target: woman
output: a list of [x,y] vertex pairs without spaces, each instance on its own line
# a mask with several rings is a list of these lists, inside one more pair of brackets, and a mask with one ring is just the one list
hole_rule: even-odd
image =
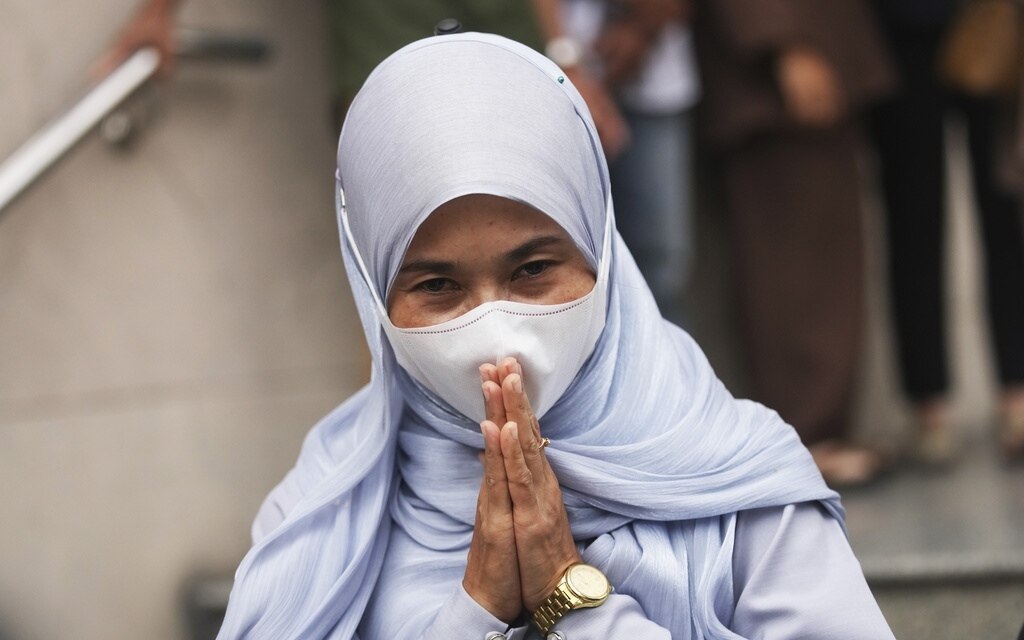
[[221,638],[710,638],[777,637],[892,638],[842,533],[842,509],[790,427],[761,406],[729,397],[689,335],[659,318],[655,303],[614,227],[606,163],[585,103],[555,65],[524,46],[493,35],[461,34],[425,39],[402,49],[376,68],[352,104],[339,143],[338,178],[342,252],[374,362],[371,383],[312,429],[296,466],[267,499],[254,525],[255,544],[238,570]]
[[863,207],[858,165],[860,146],[859,116],[864,107],[887,92],[893,80],[870,9],[864,0],[708,0],[699,4],[701,10],[695,30],[705,89],[701,128],[712,151],[726,215],[744,348],[753,398],[777,410],[801,434],[830,487],[849,487],[873,481],[887,466],[884,452],[855,441],[851,413],[862,345],[864,309]]
[[946,86],[937,72],[942,48],[962,1],[948,0],[924,3],[907,0],[874,0],[901,79],[899,91],[872,112],[872,131],[877,150],[887,227],[889,277],[902,386],[913,407],[917,459],[932,466],[948,465],[958,452],[958,438],[951,423],[950,376],[946,342],[946,117],[956,111],[963,117],[980,233],[987,309],[1000,394],[999,443],[1006,458],[1024,460],[1024,248],[1019,199],[1008,186],[1000,185],[998,162],[1002,137],[1007,135],[1001,119],[1010,104],[996,96],[973,96]]

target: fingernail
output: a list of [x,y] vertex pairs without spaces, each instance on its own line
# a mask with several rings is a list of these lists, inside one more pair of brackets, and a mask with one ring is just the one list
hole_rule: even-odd
[[478,372],[481,382],[486,382],[488,379],[485,369],[486,365],[482,365],[478,368]]
[[518,442],[518,425],[514,422],[508,423],[508,427],[510,431],[513,438]]
[[486,384],[482,384],[481,390],[485,399],[489,400],[490,398],[488,387]]
[[517,393],[522,393],[523,391],[522,379],[521,374],[517,374],[517,376],[513,379],[512,383],[513,387]]
[[521,376],[522,376],[522,368],[518,361],[516,361],[515,364],[515,368],[517,373]]

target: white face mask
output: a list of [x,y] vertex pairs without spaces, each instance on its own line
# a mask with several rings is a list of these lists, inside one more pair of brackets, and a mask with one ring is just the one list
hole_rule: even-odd
[[485,303],[450,321],[427,327],[408,329],[397,328],[386,320],[383,325],[399,363],[413,378],[465,416],[477,422],[485,419],[483,398],[478,370],[480,365],[488,362],[497,364],[506,357],[513,356],[522,364],[526,391],[536,416],[541,418],[563,394],[595,347],[605,323],[607,278],[599,278],[592,291],[580,299],[557,305],[537,305],[506,301],[497,301]]
[[[588,294],[576,300],[556,305],[538,305],[508,301],[496,301],[485,303],[454,319],[432,326],[412,328],[398,328],[392,324],[382,303],[377,299],[378,315],[398,361],[411,377],[465,416],[479,423],[486,417],[479,373],[480,364],[497,363],[509,356],[515,357],[523,366],[526,390],[536,416],[540,418],[555,404],[569,386],[596,345],[605,323],[612,226],[609,212],[595,286]],[[351,247],[355,247],[343,209],[343,225]],[[353,252],[367,282],[371,282],[358,252]]]

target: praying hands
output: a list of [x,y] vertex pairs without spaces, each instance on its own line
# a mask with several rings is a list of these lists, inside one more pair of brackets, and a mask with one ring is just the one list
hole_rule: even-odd
[[484,473],[478,498],[476,518],[463,585],[469,595],[497,618],[507,622],[515,620],[525,610],[531,613],[553,591],[566,568],[580,560],[574,541],[557,479],[544,453],[547,440],[543,438],[524,388],[522,366],[513,358],[507,358],[498,365],[484,364],[480,369],[487,419],[480,423],[485,445],[483,457]]

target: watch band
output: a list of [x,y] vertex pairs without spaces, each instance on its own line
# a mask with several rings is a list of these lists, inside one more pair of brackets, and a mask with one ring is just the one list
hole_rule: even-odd
[[573,608],[573,602],[559,587],[552,594],[540,604],[532,616],[533,621],[543,634],[547,634],[554,625],[559,620],[569,611]]

